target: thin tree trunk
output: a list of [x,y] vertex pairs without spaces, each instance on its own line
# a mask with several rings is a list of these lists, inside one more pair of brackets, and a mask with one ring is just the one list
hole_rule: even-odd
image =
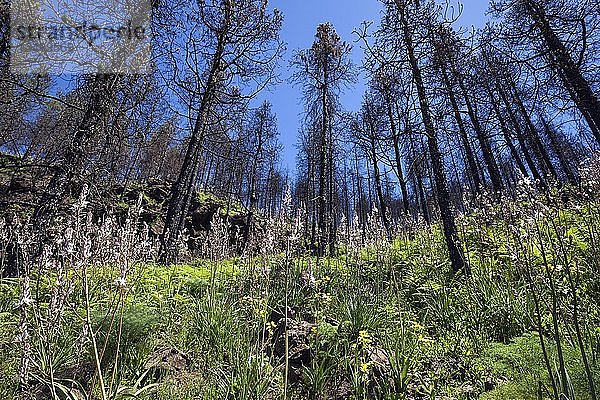
[[331,121],[330,120],[327,127],[328,133],[328,238],[329,254],[331,255],[335,254],[335,247],[337,231],[337,219],[334,195],[335,193],[335,174],[333,158],[334,157],[333,132]]
[[557,173],[543,144],[540,139],[536,128],[532,120],[530,115],[525,106],[514,81],[510,80],[510,85],[512,89],[513,99],[514,99],[525,122],[527,135],[531,143],[531,148],[541,164],[543,173],[545,174],[546,178],[550,177],[555,180],[558,178]]
[[460,86],[465,103],[467,107],[468,114],[470,118],[483,154],[484,160],[490,176],[490,178],[494,192],[498,194],[503,190],[503,185],[498,166],[488,139],[486,134],[481,125],[477,116],[473,105],[469,97],[468,92],[463,80],[458,71],[455,71],[456,78]]
[[[396,171],[400,186],[402,196],[403,210],[405,214],[408,214],[410,205],[409,203],[407,187],[402,166],[402,160],[399,143],[400,139],[398,130],[394,116],[391,99],[389,93],[384,93],[384,98],[386,102],[386,107],[392,135],[396,167]],[[408,123],[405,128],[408,129]]]
[[422,172],[421,163],[418,159],[418,157],[414,148],[414,139],[411,134],[409,140],[410,145],[410,149],[413,166],[413,186],[416,198],[417,207],[420,207],[423,217],[427,224],[430,224],[431,220],[427,205],[426,197],[425,192],[423,186],[423,176]]
[[544,130],[550,141],[552,148],[554,152],[557,156],[559,160],[560,165],[569,183],[575,185],[577,184],[577,180],[568,160],[559,141],[556,133],[553,127],[542,117],[541,121],[544,127]]
[[492,105],[494,112],[499,123],[502,134],[505,141],[510,151],[511,155],[513,159],[516,163],[519,170],[524,177],[528,177],[529,175],[521,158],[517,149],[512,140],[506,121],[501,113],[498,105],[489,86],[485,85],[485,87]]
[[116,87],[121,77],[115,74],[95,74],[91,84],[91,97],[84,114],[75,131],[71,141],[67,144],[66,149],[61,161],[40,200],[33,217],[34,225],[40,228],[45,221],[56,209],[62,200],[71,193],[73,181],[84,171],[86,160],[86,148],[92,138],[98,134],[107,118],[114,101]]
[[370,133],[369,134],[369,146],[370,156],[373,166],[374,179],[382,223],[383,223],[388,239],[390,238],[390,233],[389,222],[386,213],[386,206],[383,194],[381,179],[376,146],[376,141],[375,137],[376,133],[373,123],[371,115],[367,115]]
[[451,86],[447,71],[443,65],[441,67],[442,76],[445,86],[446,86],[456,122],[457,122],[462,143],[465,152],[467,163],[468,172],[475,186],[475,191],[480,193],[482,185],[475,159],[464,124],[461,116],[460,111],[456,97]]
[[319,237],[317,251],[319,257],[323,255],[327,244],[328,238],[327,225],[328,227],[328,217],[326,214],[327,204],[326,185],[327,181],[326,177],[327,173],[328,145],[328,132],[327,128],[328,124],[328,111],[327,90],[328,76],[327,63],[324,63],[324,81],[321,94],[322,108],[321,134],[319,146],[319,181],[318,204],[318,223]]
[[256,188],[258,176],[258,167],[262,160],[263,143],[264,133],[264,127],[265,123],[264,118],[260,113],[260,125],[259,127],[257,148],[252,161],[250,176],[248,199],[248,213],[246,221],[246,229],[245,242],[247,242],[252,232],[253,219],[254,215],[257,211],[258,200],[257,195]]
[[529,151],[529,147],[527,144],[519,122],[511,107],[511,104],[508,97],[497,78],[496,79],[496,87],[504,104],[516,134],[517,140],[521,149],[527,164],[535,180],[539,182],[542,186],[546,187],[546,181],[542,177]]

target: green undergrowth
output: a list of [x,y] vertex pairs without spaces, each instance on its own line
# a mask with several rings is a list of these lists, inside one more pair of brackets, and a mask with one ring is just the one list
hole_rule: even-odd
[[[551,376],[545,364],[538,332],[541,328],[554,379],[566,374],[573,399],[592,399],[575,328],[578,322],[595,385],[600,388],[598,362],[600,354],[600,294],[597,231],[600,220],[597,208],[582,207],[565,210],[514,211],[512,216],[499,216],[500,210],[492,208],[458,219],[461,238],[472,272],[471,276],[452,276],[439,226],[409,232],[390,243],[383,239],[366,243],[344,243],[335,257],[317,258],[299,249],[293,253],[229,259],[225,261],[198,260],[184,265],[133,264],[126,266],[93,266],[66,271],[61,275],[32,272],[30,279],[33,300],[28,316],[31,348],[31,368],[38,379],[34,385],[41,397],[48,396],[51,381],[100,397],[94,347],[87,320],[94,333],[100,366],[109,398],[170,399],[415,399],[552,399]],[[0,281],[0,398],[14,397],[21,346],[14,338],[22,319],[18,309],[20,279]],[[290,324],[290,374],[285,377],[286,363],[281,354],[281,325],[275,316],[284,314],[286,305],[295,324]],[[149,369],[149,361],[169,348],[187,360],[164,370]],[[57,290],[67,298],[59,311],[50,309]],[[574,280],[579,316],[575,320],[569,273]],[[558,334],[565,363],[564,371],[559,370]],[[293,360],[307,350],[304,361],[295,365]],[[554,315],[551,305],[554,298],[557,304]]]
[[[503,383],[493,390],[481,396],[481,400],[511,399],[535,400],[541,398],[550,398],[552,394],[549,390],[549,377],[543,356],[538,335],[535,331],[511,340],[510,344],[492,343],[477,361],[477,367],[488,371],[494,376],[500,377]],[[577,399],[591,398],[586,381],[585,371],[581,362],[581,354],[576,348],[567,343],[563,343],[566,349],[565,353],[569,382],[573,389]],[[556,369],[557,362],[556,345],[550,341],[547,345],[549,349],[549,359],[552,368]],[[600,370],[595,366],[594,371],[596,388],[600,383]]]

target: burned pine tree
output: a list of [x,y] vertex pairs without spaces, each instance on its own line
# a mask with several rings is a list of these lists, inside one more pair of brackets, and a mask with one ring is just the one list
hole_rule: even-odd
[[249,123],[245,130],[243,150],[246,162],[242,163],[247,169],[244,174],[246,182],[245,199],[248,209],[247,222],[249,234],[252,229],[253,220],[262,206],[262,211],[267,211],[271,189],[269,185],[269,179],[278,161],[278,153],[279,149],[277,121],[269,102],[265,101],[255,110],[251,114]]
[[324,23],[317,28],[316,38],[311,48],[299,51],[294,57],[293,64],[296,70],[293,80],[302,86],[306,111],[305,115],[309,125],[306,129],[310,132],[308,140],[311,152],[315,152],[315,156],[311,156],[310,172],[314,178],[315,215],[312,215],[313,232],[311,240],[313,247],[320,256],[327,251],[334,253],[336,232],[338,221],[337,213],[334,208],[335,194],[335,159],[334,126],[339,116],[338,98],[343,85],[353,81],[352,65],[349,59],[350,46],[341,40],[330,23]]
[[[440,24],[435,31],[433,41],[435,48],[436,61],[438,64],[448,88],[449,96],[455,98],[454,89],[447,72],[449,71],[453,79],[467,109],[467,113],[477,139],[492,186],[493,191],[497,194],[501,193],[504,187],[498,166],[490,140],[489,135],[484,129],[477,114],[475,102],[467,86],[467,77],[465,73],[458,68],[458,60],[464,63],[469,61],[469,56],[465,50],[463,44],[454,31],[443,24]],[[461,118],[457,113],[455,108],[454,112],[458,122]],[[467,146],[469,142],[463,139],[463,145]],[[453,102],[457,102],[456,97]],[[453,104],[453,108],[457,107]]]
[[465,261],[461,244],[459,239],[452,205],[450,199],[443,157],[431,111],[429,95],[423,73],[423,65],[426,52],[431,49],[423,49],[431,43],[430,35],[437,16],[434,3],[409,0],[386,1],[386,12],[381,29],[385,31],[399,47],[404,55],[403,59],[397,60],[407,64],[411,80],[415,86],[419,106],[419,110],[427,141],[427,145],[435,182],[436,198],[442,221],[444,235],[452,266],[452,270],[456,273],[463,271],[468,273],[468,267]]
[[382,177],[382,173],[380,170],[380,143],[384,136],[384,123],[383,121],[384,113],[381,105],[375,103],[373,97],[368,92],[365,96],[361,110],[356,117],[352,128],[353,142],[358,147],[369,162],[373,173],[373,179],[375,187],[376,201],[378,213],[388,238],[391,239],[390,216],[389,208],[384,195]]
[[[530,0],[508,1],[504,0],[492,2],[492,10],[498,15],[505,15],[504,21],[508,23],[506,28],[511,29],[509,36],[514,37],[520,34],[524,41],[529,42],[537,51],[537,56],[545,59],[548,66],[556,72],[565,89],[587,123],[595,139],[600,143],[600,101],[584,71],[584,67],[589,33],[587,27],[594,24],[592,20],[597,14],[597,5],[590,2],[575,1],[568,4],[562,1],[554,0],[550,1]],[[576,47],[580,47],[578,54],[574,54]],[[574,40],[584,45],[573,45]]]
[[201,163],[202,151],[206,137],[214,127],[215,113],[220,105],[238,101],[246,101],[253,97],[272,79],[274,66],[284,48],[278,37],[283,17],[277,10],[272,13],[267,10],[268,1],[264,0],[215,0],[207,2],[203,1],[183,12],[191,25],[188,37],[183,39],[187,60],[194,60],[192,65],[179,59],[175,55],[182,43],[175,41],[171,44],[174,56],[175,71],[183,76],[175,76],[176,83],[186,99],[192,115],[191,128],[179,176],[173,185],[161,241],[161,261],[172,264],[177,258],[179,237],[182,232],[195,187]]

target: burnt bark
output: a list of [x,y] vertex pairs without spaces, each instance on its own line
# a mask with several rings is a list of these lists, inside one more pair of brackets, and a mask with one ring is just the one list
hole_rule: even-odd
[[[390,126],[394,151],[396,172],[401,190],[403,209],[404,213],[408,215],[410,206],[408,196],[407,183],[404,174],[402,164],[402,158],[400,148],[400,137],[394,116],[392,101],[389,93],[384,93],[384,97],[386,104],[386,110]],[[406,129],[409,129],[407,122]]]
[[496,77],[496,87],[508,114],[512,126],[515,132],[519,146],[521,149],[528,167],[536,181],[545,188],[547,185],[545,180],[541,175],[529,151],[529,147],[525,140],[525,136],[517,117],[512,109],[510,101],[507,94]]
[[525,123],[525,128],[526,136],[529,141],[530,147],[542,168],[542,172],[545,176],[546,180],[550,179],[555,180],[559,177],[556,170],[544,145],[541,141],[537,130],[531,118],[530,114],[527,110],[516,85],[511,79],[509,83],[512,89],[512,96]]
[[443,81],[447,89],[453,112],[459,131],[466,158],[468,171],[470,177],[474,184],[476,192],[481,192],[482,184],[479,173],[471,145],[470,146],[468,135],[462,118],[457,100],[452,87],[450,81],[446,68],[442,65],[440,69],[442,74]]
[[67,196],[72,195],[73,184],[76,179],[80,178],[84,172],[88,156],[86,151],[90,141],[106,128],[107,119],[114,104],[116,88],[121,77],[116,74],[95,74],[91,80],[89,89],[91,93],[87,106],[70,140],[66,145],[65,150],[46,189],[40,199],[33,216],[33,222],[36,227],[40,228],[47,223],[49,218],[55,213],[60,204]]
[[456,78],[459,84],[467,108],[468,114],[476,134],[484,159],[485,164],[488,170],[492,184],[492,187],[495,193],[501,193],[504,187],[497,163],[487,136],[480,122],[470,98],[468,94],[467,89],[462,76],[456,71]]
[[420,107],[421,114],[427,137],[427,143],[435,180],[438,206],[440,210],[444,235],[449,254],[453,272],[458,273],[462,271],[469,274],[468,266],[465,262],[462,246],[460,242],[452,208],[450,201],[450,197],[441,153],[439,149],[438,141],[432,117],[420,66],[415,54],[415,49],[406,14],[405,6],[401,0],[395,0],[400,16],[403,40],[405,45],[414,82],[416,86]]
[[554,127],[551,126],[549,122],[542,117],[541,120],[546,136],[549,138],[552,149],[558,158],[561,168],[565,174],[568,183],[575,185],[579,182],[578,181],[574,172],[564,151]]
[[486,90],[492,106],[494,113],[499,124],[502,135],[506,144],[509,149],[511,156],[515,162],[519,170],[524,177],[528,177],[529,175],[526,168],[516,147],[513,142],[509,128],[505,119],[501,112],[498,104],[491,90],[488,85],[485,85]]
[[375,128],[371,113],[368,111],[367,119],[369,128],[369,135],[368,139],[370,156],[373,168],[374,180],[379,207],[381,219],[385,229],[388,239],[390,239],[390,226],[386,211],[387,207],[384,199],[381,178],[381,174],[379,166],[379,162],[377,152],[377,147],[376,138],[377,132]]
[[[226,37],[224,28],[218,34],[216,50],[212,57],[210,70],[208,74],[206,87],[202,95],[199,108],[192,131],[189,137],[185,156],[177,179],[172,186],[172,192],[166,216],[165,223],[161,239],[160,260],[166,264],[171,264],[177,261],[178,255],[178,240],[183,229],[193,194],[201,160],[201,152],[205,137],[210,111],[215,99],[215,94],[219,84],[219,77],[222,66],[222,59],[225,48]],[[231,17],[229,7],[227,7],[225,26]]]
[[542,41],[547,50],[550,57],[550,64],[558,73],[564,85],[568,91],[572,99],[586,120],[596,140],[600,143],[600,101],[592,89],[589,83],[583,75],[579,66],[573,59],[562,40],[560,39],[551,25],[543,5],[534,0],[523,0],[527,12],[533,21],[535,26],[538,30]]

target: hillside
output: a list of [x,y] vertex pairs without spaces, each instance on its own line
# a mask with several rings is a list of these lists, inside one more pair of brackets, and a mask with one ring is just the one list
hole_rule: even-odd
[[0,0],[0,400],[599,400],[600,387],[600,0],[143,0],[111,1]]
[[[478,206],[456,220],[472,275],[453,276],[439,225],[415,221],[397,228],[398,236],[390,243],[375,217],[365,231],[341,229],[336,256],[316,257],[304,250],[300,233],[304,227],[291,214],[270,222],[271,228],[252,238],[257,251],[229,258],[230,241],[216,229],[209,236],[211,256],[185,264],[167,267],[145,261],[154,244],[132,233],[134,219],[106,236],[107,224],[83,225],[88,204],[83,203],[61,233],[73,246],[56,248],[44,254],[27,279],[3,279],[0,285],[1,328],[0,389],[3,398],[13,398],[16,387],[11,376],[19,370],[21,342],[12,340],[11,332],[28,324],[28,357],[33,395],[37,398],[239,399],[401,399],[534,399],[551,397],[553,385],[577,399],[591,399],[589,377],[600,386],[600,371],[597,362],[600,351],[600,276],[599,255],[600,201],[597,183],[590,175],[577,196],[569,187],[543,195],[522,181],[517,197],[497,203],[481,198]],[[4,224],[0,228],[3,237],[19,232]],[[26,313],[14,304],[29,305]],[[109,256],[100,249],[112,249]]]

